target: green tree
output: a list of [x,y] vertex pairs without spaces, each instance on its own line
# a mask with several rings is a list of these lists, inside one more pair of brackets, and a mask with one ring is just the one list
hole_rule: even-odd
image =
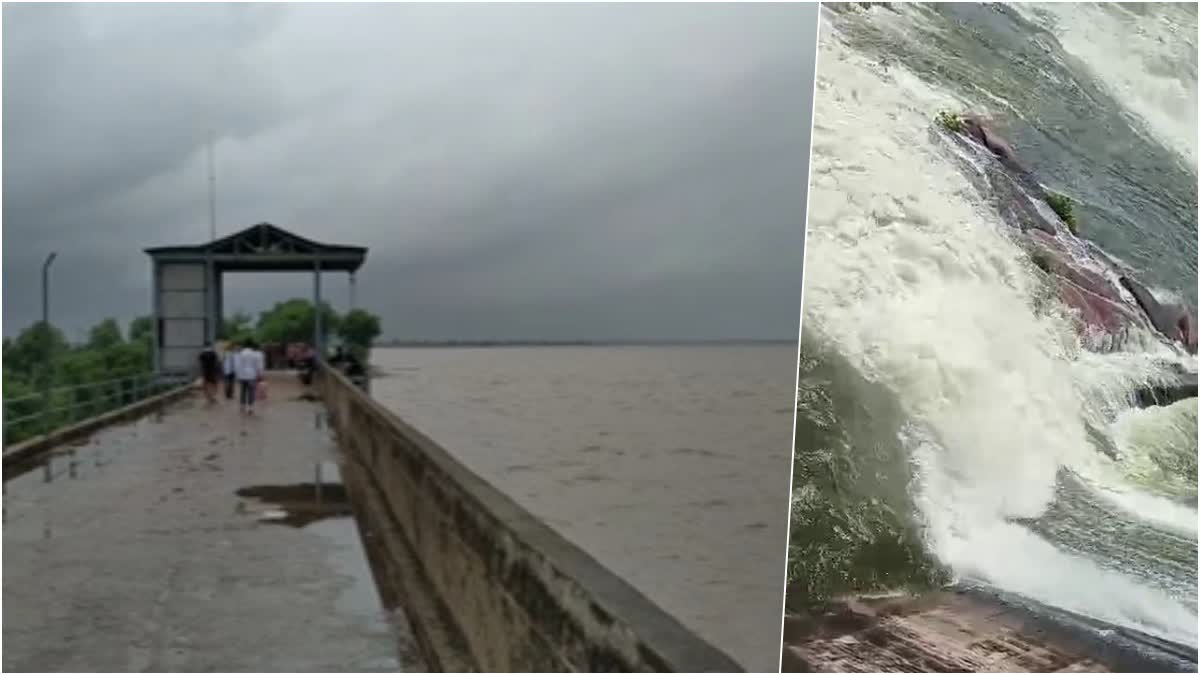
[[338,334],[348,347],[364,360],[369,353],[370,348],[373,342],[381,333],[380,317],[361,309],[353,309],[343,317],[338,327]]
[[150,346],[153,342],[154,326],[153,318],[149,316],[140,316],[131,321],[129,329],[129,341],[132,343],[144,343]]
[[[277,304],[270,310],[261,313],[257,328],[257,338],[264,343],[312,342],[316,315],[311,302],[301,299],[292,299]],[[336,312],[326,303],[322,303],[321,308],[323,341],[332,333],[337,330],[339,318]]]
[[41,422],[35,415],[45,406],[45,400],[28,380],[7,368],[8,357],[6,354],[3,378],[4,404],[4,445],[22,440],[37,433]]
[[105,350],[104,354],[106,366],[110,372],[120,375],[148,372],[153,368],[152,348],[149,342],[145,341],[124,343]]
[[237,339],[237,335],[244,338],[253,332],[253,318],[248,314],[240,311],[235,313],[232,317],[225,318],[222,323],[222,331],[225,339]]
[[90,330],[88,343],[88,347],[92,349],[103,350],[123,344],[124,340],[119,324],[115,319],[110,318],[104,320]]
[[4,444],[14,443],[39,433],[120,407],[151,391],[146,379],[132,380],[131,375],[148,373],[152,367],[152,320],[143,316],[130,324],[130,342],[123,341],[119,325],[113,319],[106,320],[90,329],[88,343],[72,349],[57,328],[39,322],[21,332],[16,338],[4,340],[3,363],[4,407],[5,415]]
[[11,340],[4,354],[4,373],[19,373],[32,380],[48,375],[55,361],[68,352],[70,348],[62,332],[52,325],[39,321],[21,332],[15,340]]

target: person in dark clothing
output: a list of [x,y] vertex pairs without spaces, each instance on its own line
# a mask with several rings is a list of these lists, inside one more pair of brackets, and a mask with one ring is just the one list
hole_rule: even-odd
[[335,349],[333,355],[329,360],[329,364],[340,367],[346,360],[346,354],[342,346],[338,345]]
[[225,398],[232,401],[234,394],[236,381],[235,366],[236,353],[238,348],[237,342],[230,341],[227,345],[223,357],[223,369],[225,381]]
[[300,381],[306,386],[311,385],[316,368],[316,352],[312,347],[305,345],[299,359],[300,369]]
[[205,397],[209,403],[215,402],[218,382],[220,378],[221,368],[220,360],[211,343],[206,342],[204,347],[199,356],[199,362]]
[[353,354],[349,354],[344,361],[343,372],[349,377],[354,378],[361,377],[366,375],[366,370],[361,363]]

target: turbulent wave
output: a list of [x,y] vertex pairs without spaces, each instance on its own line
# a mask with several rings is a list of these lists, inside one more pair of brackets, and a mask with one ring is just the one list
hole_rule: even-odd
[[[954,30],[951,26],[930,24],[924,10],[907,8],[874,16],[825,8],[822,13],[811,170],[792,544],[792,583],[813,598],[842,591],[937,583],[947,577],[970,578],[1053,605],[1187,643],[1196,644],[1195,416],[1167,409],[1165,426],[1149,412],[1129,410],[1128,393],[1136,384],[1172,380],[1175,365],[1196,363],[1147,334],[1123,350],[1101,355],[1087,350],[1023,253],[1005,234],[1008,226],[962,169],[963,158],[931,122],[936,110],[978,109],[1008,99],[982,91],[969,101],[960,87],[943,87],[908,63],[865,53],[848,33],[865,21],[897,40],[919,40],[922,32]],[[1072,543],[1116,520],[1129,526],[1110,531],[1111,545],[1090,548]],[[1156,542],[1157,557],[1119,545],[1133,533]],[[1191,576],[1180,574],[1190,560]]]
[[[1112,423],[1112,433],[1121,454],[1126,458],[1123,469],[1130,480],[1146,489],[1176,500],[1182,505],[1195,505],[1197,497],[1197,454],[1186,450],[1195,443],[1197,424],[1197,408],[1195,400],[1184,400],[1165,407],[1153,407],[1145,409],[1128,409],[1121,412]],[[1194,510],[1179,519],[1178,527],[1195,536],[1197,526]]]
[[1028,18],[1053,32],[1065,50],[1080,60],[1132,114],[1141,119],[1150,133],[1163,145],[1175,151],[1195,172],[1197,159],[1197,10],[1193,3],[1160,3],[1150,8],[1118,3],[1066,3],[1062,4],[1014,4],[1014,8]]

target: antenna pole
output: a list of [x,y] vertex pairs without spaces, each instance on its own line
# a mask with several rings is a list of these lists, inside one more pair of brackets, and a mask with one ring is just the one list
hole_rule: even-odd
[[[212,255],[212,248],[210,244],[206,252],[205,277],[205,300],[206,306],[205,339],[208,344],[215,342],[220,318],[217,314],[218,310],[218,305],[216,297],[216,277]],[[213,132],[210,128],[207,145],[209,194],[210,242],[216,242],[215,201],[215,172],[213,154]]]
[[215,204],[215,173],[213,153],[213,133],[210,129],[209,135],[208,150],[208,168],[209,190],[210,239],[216,241]]

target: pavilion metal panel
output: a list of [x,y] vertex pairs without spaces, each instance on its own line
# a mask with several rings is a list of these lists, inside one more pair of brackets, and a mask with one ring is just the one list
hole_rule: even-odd
[[205,286],[204,270],[203,265],[192,263],[175,263],[164,261],[161,267],[161,275],[160,284],[162,289],[166,291],[203,291]]
[[206,297],[206,288],[195,291],[162,291],[162,313],[161,318],[169,319],[207,318]]

